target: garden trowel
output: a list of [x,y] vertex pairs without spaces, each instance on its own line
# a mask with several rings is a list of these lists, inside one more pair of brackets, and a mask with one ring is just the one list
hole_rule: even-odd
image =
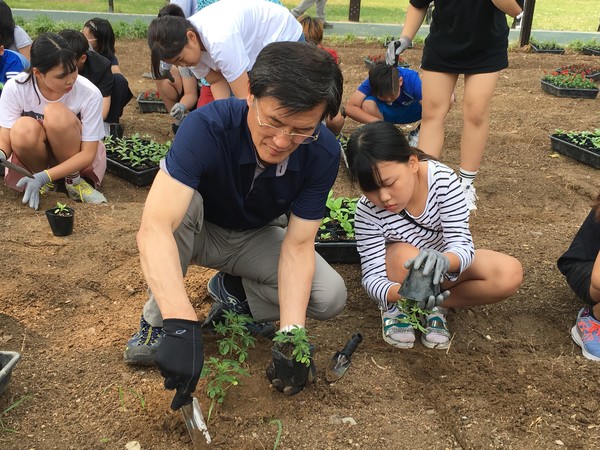
[[335,354],[326,368],[326,380],[331,383],[338,381],[343,377],[351,363],[351,356],[363,339],[362,335],[358,332],[353,334],[348,342],[343,349]]
[[0,159],[0,165],[15,171],[16,172],[26,176],[30,178],[34,178],[31,172],[30,172],[26,169],[16,164],[10,162],[6,160]]
[[195,449],[205,448],[212,442],[198,401],[194,396],[192,400],[188,403],[181,407],[182,413],[186,427],[190,435],[193,445]]

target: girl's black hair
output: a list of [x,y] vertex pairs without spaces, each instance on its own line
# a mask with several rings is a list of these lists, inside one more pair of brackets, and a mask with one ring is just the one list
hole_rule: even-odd
[[185,46],[188,42],[187,31],[194,31],[200,43],[200,37],[198,32],[194,26],[185,18],[176,16],[167,15],[158,17],[151,22],[148,28],[147,39],[151,54],[151,68],[153,76],[158,80],[160,77],[160,61],[165,61],[174,58],[180,54]]
[[11,8],[2,0],[0,0],[0,45],[4,45],[5,49],[9,49],[14,43],[14,38],[15,24]]
[[86,21],[83,28],[88,28],[96,41],[97,47],[94,46],[96,52],[110,60],[113,61],[115,54],[115,35],[112,26],[108,20],[96,17]]
[[181,7],[176,4],[174,4],[170,3],[159,10],[158,17],[168,16],[181,17],[185,18],[185,14]]
[[[57,33],[47,32],[39,35],[33,41],[31,49],[30,67],[26,70],[28,77],[20,83],[25,84],[29,82],[33,79],[33,68],[37,69],[41,74],[45,74],[57,66],[62,66],[64,76],[77,70],[77,59],[74,52],[64,38]],[[39,95],[34,85],[34,89],[39,100]]]
[[350,178],[353,183],[357,182],[363,192],[372,192],[378,190],[382,185],[380,173],[377,169],[377,164],[381,162],[390,162],[407,163],[413,154],[420,160],[435,159],[418,149],[409,145],[402,131],[397,128],[394,124],[382,121],[376,121],[362,126],[353,132],[348,141],[346,153]]

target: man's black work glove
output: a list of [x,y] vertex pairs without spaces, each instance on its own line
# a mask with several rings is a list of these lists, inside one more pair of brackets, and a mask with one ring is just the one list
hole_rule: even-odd
[[286,356],[281,350],[292,345],[288,343],[283,344],[279,343],[275,343],[272,348],[272,362],[266,371],[267,377],[271,383],[278,391],[288,395],[293,395],[298,393],[309,383],[315,382],[316,374],[316,369],[313,358],[314,352],[314,345],[310,345],[310,365],[308,366],[302,362],[296,361],[295,356],[291,356],[290,350],[290,356]]
[[195,321],[180,319],[164,319],[163,324],[164,337],[155,354],[155,363],[161,374],[165,379],[164,384],[165,388],[170,390],[177,389],[171,405],[172,410],[178,410],[182,406],[192,401],[191,395],[194,391],[198,382],[203,367],[204,357],[200,323]]

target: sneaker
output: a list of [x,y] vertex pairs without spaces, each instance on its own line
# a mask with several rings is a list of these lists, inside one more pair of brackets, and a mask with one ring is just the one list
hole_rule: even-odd
[[582,349],[583,356],[589,360],[600,361],[600,322],[591,317],[590,312],[590,308],[587,307],[580,310],[577,317],[576,323],[571,330],[571,335],[576,344]]
[[421,342],[425,347],[435,349],[447,349],[450,341],[450,334],[446,320],[446,309],[439,307],[434,307],[431,314],[430,314],[425,317],[425,330],[421,337]]
[[420,123],[415,129],[409,132],[407,138],[408,142],[411,147],[417,147],[418,145],[419,136],[420,128]]
[[91,203],[93,204],[104,203],[108,202],[104,195],[95,189],[88,183],[82,179],[77,185],[73,184],[65,183],[68,195],[71,199],[85,203]]
[[333,29],[333,24],[330,23],[326,21],[324,21],[323,24],[323,28],[326,29]]
[[408,319],[408,316],[399,308],[397,308],[392,311],[381,311],[382,323],[382,336],[384,341],[393,346],[399,348],[411,348],[414,346],[415,338],[415,334],[414,329],[411,324],[400,322],[404,319]]
[[152,327],[142,316],[140,320],[140,328],[129,340],[123,354],[124,360],[126,364],[135,365],[154,366],[154,356],[164,336],[163,327]]
[[49,183],[44,184],[39,190],[40,195],[43,195],[49,192],[53,192],[57,190],[57,189],[56,185],[52,182],[47,182]]
[[[232,311],[238,314],[252,316],[247,300],[240,300],[226,290],[224,281],[226,274],[223,272],[219,272],[211,278],[208,283],[207,288],[209,295],[215,300],[202,326],[204,328],[209,329],[213,329],[213,323],[222,321],[224,311]],[[254,335],[258,335],[270,338],[274,337],[275,333],[275,325],[271,322],[249,322],[245,324],[249,332]]]
[[473,211],[477,210],[476,202],[478,199],[478,197],[476,193],[476,189],[471,185],[471,186],[463,187],[463,191],[465,195],[468,209],[469,211]]

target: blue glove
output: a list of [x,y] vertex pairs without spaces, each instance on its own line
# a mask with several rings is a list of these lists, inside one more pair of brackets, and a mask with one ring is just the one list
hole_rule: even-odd
[[187,110],[186,106],[181,103],[177,102],[172,108],[171,107],[170,114],[175,120],[180,121],[182,120]]
[[180,319],[165,319],[162,324],[165,335],[156,352],[154,359],[156,365],[165,379],[164,384],[165,388],[169,390],[177,389],[171,405],[172,410],[177,410],[192,401],[191,395],[194,391],[200,377],[204,361],[203,346],[200,323],[196,321]]
[[441,284],[443,277],[448,271],[450,263],[448,258],[443,254],[435,250],[429,249],[420,250],[419,254],[414,258],[410,259],[405,262],[404,267],[408,269],[412,267],[417,270],[419,269],[424,262],[424,266],[422,271],[424,275],[429,275],[433,269],[432,282],[434,285]]
[[397,57],[402,53],[408,48],[409,48],[412,42],[408,37],[402,36],[399,40],[395,40],[389,43],[386,54],[386,64],[393,66],[397,64]]
[[19,180],[16,185],[19,188],[25,187],[22,203],[28,203],[28,206],[36,210],[39,208],[39,200],[40,190],[42,186],[51,181],[47,171],[42,171],[37,173],[33,174],[33,178],[24,177]]

